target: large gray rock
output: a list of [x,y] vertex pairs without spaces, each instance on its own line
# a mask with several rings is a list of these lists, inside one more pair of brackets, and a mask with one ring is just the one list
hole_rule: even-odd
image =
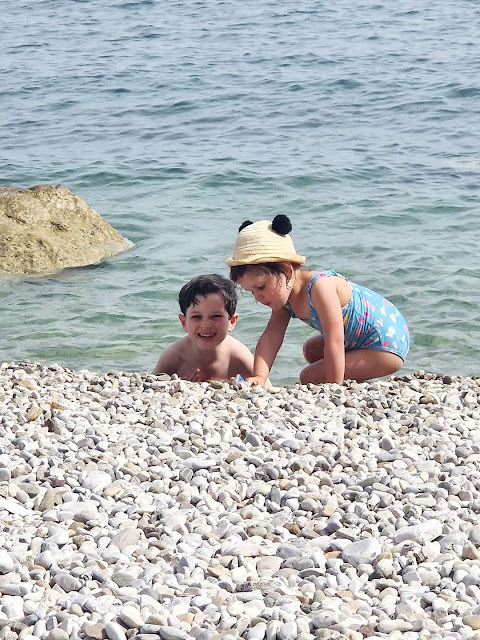
[[38,185],[25,189],[8,186],[0,187],[0,270],[10,273],[19,274],[56,271],[67,267],[84,266],[100,262],[103,258],[112,256],[132,246],[131,244],[96,212],[88,206],[82,198],[71,193],[65,186]]

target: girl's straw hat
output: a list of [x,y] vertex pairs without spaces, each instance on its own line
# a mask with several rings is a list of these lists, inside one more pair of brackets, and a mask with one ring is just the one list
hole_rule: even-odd
[[307,259],[303,256],[297,255],[292,240],[288,234],[293,229],[288,217],[284,215],[277,215],[271,223],[265,219],[257,222],[246,221],[240,226],[232,258],[225,258],[224,262],[231,267],[241,265],[256,264],[282,261],[301,264]]

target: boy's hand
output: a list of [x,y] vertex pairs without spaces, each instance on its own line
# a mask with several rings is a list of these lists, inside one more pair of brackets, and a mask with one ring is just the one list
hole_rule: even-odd
[[265,386],[266,382],[265,378],[261,376],[253,376],[251,377],[247,377],[245,381],[245,382],[251,386],[252,386],[256,385]]
[[191,376],[190,375],[189,381],[194,382],[204,382],[205,378],[201,369],[197,368],[198,369],[195,369]]

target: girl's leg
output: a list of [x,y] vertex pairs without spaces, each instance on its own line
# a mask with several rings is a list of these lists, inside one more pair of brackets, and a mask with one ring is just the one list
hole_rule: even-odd
[[303,354],[306,361],[311,364],[320,360],[324,359],[324,341],[322,336],[314,335],[307,340],[304,344],[303,349]]
[[[344,379],[352,379],[360,382],[371,379],[390,375],[399,370],[403,364],[403,360],[398,356],[389,352],[364,349],[360,349],[346,352],[345,357],[345,372]],[[325,382],[325,369],[324,360],[322,359],[314,362],[302,370],[299,381],[303,384],[311,383],[318,384]]]

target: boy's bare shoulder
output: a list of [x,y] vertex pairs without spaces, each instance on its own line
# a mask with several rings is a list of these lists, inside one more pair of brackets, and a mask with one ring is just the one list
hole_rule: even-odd
[[228,346],[228,378],[240,374],[245,378],[251,376],[253,372],[254,357],[252,353],[245,344],[236,339],[231,336],[227,337],[229,343]]
[[161,373],[171,374],[176,373],[186,358],[188,351],[189,342],[188,337],[183,337],[170,345],[163,351],[158,360],[153,372],[154,375]]
[[243,343],[237,339],[232,336],[228,335],[225,339],[224,343],[227,347],[230,353],[237,352],[246,352],[251,353],[247,346]]

